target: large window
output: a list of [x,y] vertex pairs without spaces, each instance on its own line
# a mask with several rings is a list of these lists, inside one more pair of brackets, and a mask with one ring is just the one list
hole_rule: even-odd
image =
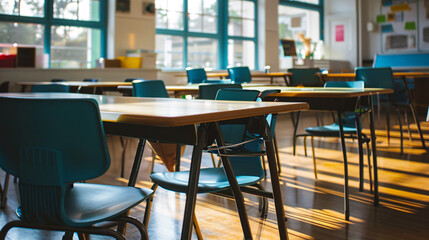
[[[323,0],[299,0],[295,1],[289,0],[280,0],[280,4],[278,8],[278,15],[279,39],[294,39],[298,58],[318,57],[315,54],[316,49],[320,40],[323,40]],[[280,50],[280,68],[288,68],[290,62],[288,58],[283,56],[283,50]],[[304,42],[310,42],[309,46]]]
[[32,46],[36,47],[36,54],[42,57],[37,58],[49,61],[43,65],[48,65],[53,68],[90,68],[95,67],[96,58],[104,57],[105,51],[107,2],[102,0],[11,0],[9,1],[0,1],[0,52],[7,52],[10,47],[15,45],[22,46]]
[[256,0],[156,0],[156,36],[157,68],[166,69],[170,70],[201,67],[213,69],[222,69],[228,66],[248,66],[251,68],[256,68]]

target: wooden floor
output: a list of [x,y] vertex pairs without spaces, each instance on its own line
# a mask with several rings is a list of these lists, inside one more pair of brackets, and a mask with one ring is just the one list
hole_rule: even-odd
[[[349,161],[351,214],[350,221],[345,221],[343,213],[343,169],[342,154],[338,139],[334,138],[319,138],[315,140],[318,172],[318,181],[314,177],[310,145],[308,144],[308,156],[304,155],[302,139],[298,140],[297,156],[292,156],[292,126],[289,115],[280,115],[276,131],[279,145],[282,170],[281,179],[290,239],[429,239],[429,154],[420,148],[421,144],[414,128],[411,143],[405,131],[405,153],[401,156],[399,146],[399,133],[397,129],[393,130],[391,142],[387,143],[383,119],[378,123],[380,127],[377,133],[380,191],[380,207],[374,207],[369,189],[367,169],[365,169],[365,192],[358,192],[358,164],[357,143],[347,139]],[[198,195],[196,213],[205,239],[242,239],[242,233],[233,201],[213,195]],[[151,239],[180,239],[185,195],[158,189],[155,196],[148,231]],[[278,239],[278,235],[273,202],[271,200],[268,218],[262,222],[258,217],[258,198],[245,194],[254,239]],[[127,179],[119,178],[119,157],[122,150],[117,137],[108,137],[110,151],[112,156],[112,165],[107,174],[90,182],[116,184],[126,184]],[[61,234],[18,229],[9,231],[8,239],[61,239]],[[17,206],[16,186],[11,182],[6,210],[0,211],[0,226],[17,217],[14,212]],[[151,187],[149,178],[151,159],[151,151],[146,149],[139,179],[138,186]],[[127,174],[130,170],[137,142],[130,138],[127,148]],[[314,113],[305,113],[301,121],[300,132],[307,126],[315,126]],[[182,169],[188,169],[192,148],[188,147],[183,158]],[[141,219],[144,213],[144,203],[134,209],[130,214]],[[139,239],[136,230],[130,227],[127,232],[127,239]],[[210,155],[204,154],[203,166],[211,166]],[[155,171],[165,171],[164,167],[158,162],[155,167]],[[425,124],[426,139],[429,139],[429,125]],[[269,189],[270,183],[269,177],[263,184]],[[325,114],[325,123],[329,122],[330,114]],[[108,239],[101,237],[93,237],[90,239]],[[368,125],[365,119],[363,125]]]

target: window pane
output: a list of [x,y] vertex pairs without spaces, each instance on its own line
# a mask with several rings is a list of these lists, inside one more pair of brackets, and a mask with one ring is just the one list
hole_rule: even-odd
[[7,45],[4,47],[0,47],[0,52],[8,53],[10,46],[15,43],[22,46],[29,46],[36,47],[36,54],[41,55],[45,52],[43,51],[44,33],[43,35],[44,28],[42,25],[36,24],[13,23],[11,22],[0,22],[0,45]]
[[96,21],[100,21],[100,16],[99,12],[100,4],[99,0],[54,0],[54,18],[69,19],[73,20]]
[[217,0],[204,0],[203,3],[203,13],[207,15],[215,16],[219,15],[217,13]]
[[200,0],[189,0],[188,3],[188,12],[191,13],[195,13],[202,14],[202,1]]
[[209,68],[218,69],[218,44],[217,40],[213,39],[206,38],[188,37],[188,63],[187,67],[205,67]]
[[[297,53],[299,57],[303,57],[304,47],[301,40],[298,36],[302,34],[306,38],[311,38],[312,46],[310,47],[314,48],[316,44],[320,39],[320,25],[319,12],[315,11],[292,7],[283,6],[279,6],[279,38],[282,39],[286,38],[289,39],[293,39],[296,41],[296,45]],[[285,61],[282,56],[284,51],[280,51],[281,61]],[[311,49],[312,52],[315,49]]]
[[255,7],[254,2],[247,1],[241,0],[233,0],[229,1],[228,18],[228,35],[232,36],[255,37]]
[[164,68],[171,69],[184,69],[183,59],[183,55],[184,51],[183,47],[184,43],[183,37],[178,36],[162,35],[157,34],[156,37],[156,43],[155,50],[157,54],[157,58],[156,63],[157,68],[166,69]]
[[228,16],[231,17],[243,17],[242,14],[242,0],[229,0],[228,3]]
[[235,40],[230,39],[229,41],[228,39],[228,66],[247,66],[251,69],[255,69],[255,45],[253,41]]
[[22,1],[16,0],[4,0],[0,1],[0,13],[4,14],[13,15],[28,16],[39,17],[43,17],[44,15],[44,1],[46,0],[20,0]]
[[197,32],[201,32],[202,30],[202,16],[199,14],[189,14],[189,31]]
[[216,33],[217,31],[217,19],[218,18],[214,17],[205,16],[203,19],[203,31],[201,32],[210,33]]
[[156,28],[170,29],[177,30],[183,30],[184,26],[183,25],[183,19],[184,15],[183,8],[183,0],[155,0],[156,14]]
[[51,68],[88,68],[95,67],[95,63],[96,59],[100,58],[100,54],[101,48],[100,44],[101,40],[101,31],[97,29],[93,29],[77,27],[63,26],[52,26],[51,53]]

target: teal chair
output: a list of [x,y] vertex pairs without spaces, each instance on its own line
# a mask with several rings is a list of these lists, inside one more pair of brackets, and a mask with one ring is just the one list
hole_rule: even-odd
[[32,92],[70,92],[70,89],[68,85],[58,84],[54,84],[53,82],[53,84],[35,85],[32,88]]
[[132,80],[133,90],[133,96],[138,97],[150,97],[167,98],[169,97],[164,82],[161,80],[134,80],[133,82]]
[[321,80],[320,73],[321,73],[319,68],[290,68],[292,69],[288,69],[288,72],[293,74],[291,75],[289,79],[290,79],[289,86],[295,86],[314,87],[322,87],[323,85],[322,81]]
[[[344,113],[344,117],[342,119],[343,126],[343,130],[345,137],[349,138],[358,139],[359,155],[360,183],[360,191],[363,191],[363,144],[366,143],[367,154],[368,158],[368,166],[370,186],[370,190],[372,193],[372,179],[370,157],[371,152],[369,146],[370,139],[366,135],[362,133],[361,115],[369,110],[364,107],[354,112],[348,112]],[[314,174],[317,180],[317,171],[316,158],[314,148],[314,137],[334,137],[338,138],[340,134],[338,121],[330,125],[311,127],[305,128],[306,134],[296,135],[299,137],[304,137],[304,143],[305,155],[307,155],[306,148],[306,138],[310,136],[311,142],[311,146],[313,158]],[[324,87],[343,88],[347,88],[364,89],[364,81],[352,81],[350,82],[326,82]]]
[[[395,107],[400,129],[400,142],[401,154],[403,154],[403,133],[400,109],[405,107],[405,115],[408,120],[407,113],[410,109],[417,127],[418,131],[423,148],[426,148],[425,144],[425,140],[422,133],[419,121],[418,121],[412,101],[404,86],[403,82],[399,79],[394,79],[392,69],[390,68],[381,68],[361,67],[355,68],[356,80],[361,80],[365,82],[365,86],[369,88],[389,88],[394,90],[394,93],[389,95],[382,95],[377,98],[379,99],[373,98],[373,103],[378,106],[378,102],[386,104],[386,114],[387,136],[389,144],[390,142],[390,114],[391,106]],[[411,141],[411,136],[409,122],[407,120],[408,130]]]
[[242,89],[242,88],[241,84],[201,84],[203,85],[199,85],[199,99],[211,100],[215,100],[217,94],[220,89]]
[[[133,82],[132,80],[133,90],[133,96],[138,97],[147,97],[164,98],[168,98],[169,96],[167,90],[163,81],[161,80],[134,80]],[[178,144],[176,150],[176,169],[177,171],[180,167],[181,147],[182,146]],[[151,170],[151,172],[153,172],[156,155],[154,154],[153,154]]]
[[107,227],[93,227],[94,223],[113,222],[120,224],[131,224],[137,227],[141,235],[141,239],[147,239],[147,234],[144,225],[139,221],[126,215],[129,210],[143,201],[148,201],[147,210],[150,211],[150,202],[153,195],[153,190],[122,186],[114,186],[81,182],[98,177],[105,173],[110,165],[110,158],[103,127],[97,102],[92,99],[41,99],[11,98],[1,97],[0,102],[0,129],[2,133],[0,137],[0,167],[8,173],[16,176],[20,179],[18,185],[20,205],[17,210],[17,214],[20,220],[10,221],[0,230],[0,239],[5,239],[8,231],[12,228],[30,228],[43,230],[62,231],[66,233],[62,239],[72,239],[75,231],[81,240],[86,235],[91,234],[111,236],[117,239],[125,239],[121,233]]
[[[257,195],[258,190],[263,190],[259,183],[265,176],[260,157],[264,154],[261,150],[261,142],[253,139],[257,141],[250,141],[242,145],[236,146],[233,148],[228,148],[227,153],[239,185],[242,187],[247,186],[251,188],[243,188],[242,191]],[[229,183],[224,171],[223,167],[201,168],[200,173],[197,193],[211,193],[222,192],[230,189]],[[185,193],[188,187],[189,171],[182,171],[178,172],[173,172],[155,173],[150,176],[155,185],[153,189],[157,186],[173,191]],[[248,140],[245,127],[243,127],[243,123],[221,123],[221,128],[222,134],[227,145],[237,144],[237,140],[241,142]],[[215,100],[255,101],[261,92],[254,90],[230,89],[220,89]],[[260,205],[261,217],[266,217],[268,209],[267,195],[259,195],[263,197]],[[201,237],[196,218],[194,213],[194,222],[199,238]],[[234,132],[236,135],[229,135],[228,132]]]
[[251,82],[251,74],[250,69],[246,66],[242,66],[240,67],[231,67],[227,68],[229,75],[230,78],[232,83],[242,84],[243,83],[247,83]]
[[208,83],[212,84],[223,83],[228,83],[231,81],[219,80],[212,80],[207,79],[207,77],[206,72],[204,68],[194,68],[192,69],[188,69],[186,70],[188,82],[188,84],[195,84]]
[[[289,86],[293,86],[314,87],[322,87],[323,85],[320,76],[320,68],[292,68],[287,71],[293,75],[289,77]],[[293,155],[297,154],[296,153],[296,144],[297,136],[296,134],[300,117],[302,112],[297,112],[297,115],[295,119],[295,113],[291,113],[292,122],[294,126],[293,147]],[[320,113],[316,112],[316,117],[317,125],[320,126],[319,114]]]

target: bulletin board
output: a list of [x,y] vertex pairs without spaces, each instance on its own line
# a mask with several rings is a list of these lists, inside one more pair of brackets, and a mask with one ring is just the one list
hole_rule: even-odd
[[388,52],[415,51],[419,50],[418,27],[418,0],[382,0],[381,13],[377,17],[376,21],[380,26],[382,38],[382,52]]

